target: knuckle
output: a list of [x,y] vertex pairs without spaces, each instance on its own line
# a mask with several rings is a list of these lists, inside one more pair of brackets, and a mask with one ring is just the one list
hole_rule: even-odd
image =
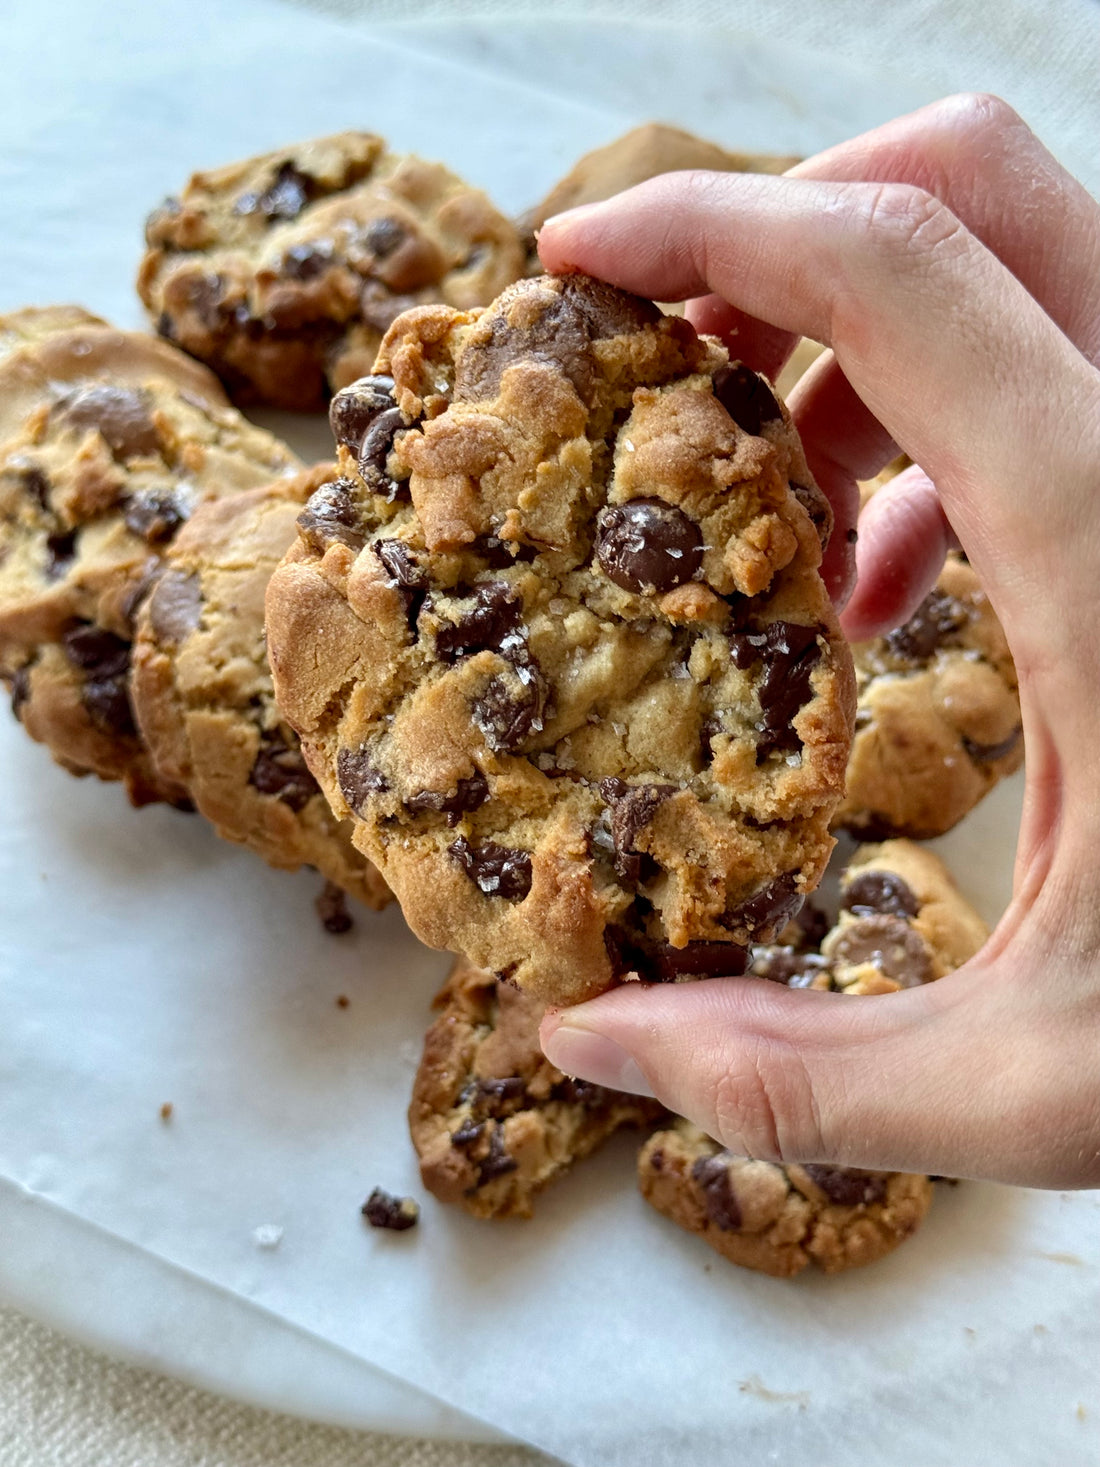
[[957,236],[962,227],[959,221],[941,200],[928,190],[914,185],[895,183],[884,183],[868,188],[864,201],[864,228],[874,250],[892,257],[934,253]]
[[1008,133],[1027,126],[1012,106],[996,94],[983,92],[964,92],[945,99],[938,109],[937,121],[941,129],[951,134],[957,145],[960,138],[969,141],[989,133]]
[[811,1077],[795,1049],[782,1045],[768,1045],[720,1074],[714,1097],[714,1110],[718,1137],[727,1148],[756,1159],[781,1162],[820,1154],[821,1130]]

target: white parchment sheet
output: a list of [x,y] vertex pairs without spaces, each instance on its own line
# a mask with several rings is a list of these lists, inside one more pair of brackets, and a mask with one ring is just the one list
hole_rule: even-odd
[[[362,917],[347,940],[323,935],[310,908],[316,879],[273,873],[190,818],[162,809],[130,811],[118,789],[68,778],[0,714],[0,1178],[236,1295],[572,1463],[617,1467],[713,1462],[858,1464],[1081,1463],[1100,1448],[1100,1197],[969,1186],[943,1190],[919,1238],[864,1274],[783,1284],[730,1268],[644,1207],[632,1186],[633,1145],[624,1139],[545,1196],[532,1224],[489,1226],[425,1202],[420,1228],[400,1237],[365,1230],[357,1207],[375,1183],[422,1197],[403,1116],[429,999],[447,964],[404,933],[398,912]],[[582,150],[645,115],[561,98],[533,83],[426,57],[271,3],[189,3],[39,6],[8,0],[0,36],[8,61],[0,97],[0,307],[74,298],[127,324],[140,320],[130,287],[144,212],[193,168],[344,125],[374,127],[486,184],[508,209],[526,205]],[[914,101],[893,83],[857,86],[841,69],[790,62],[781,89],[767,85],[756,70],[712,95],[713,136],[750,147],[813,148]],[[1008,892],[1019,783],[1004,788],[946,844],[969,893],[994,917]],[[670,90],[665,115],[702,123]],[[256,1247],[256,1228],[282,1229],[277,1248]]]

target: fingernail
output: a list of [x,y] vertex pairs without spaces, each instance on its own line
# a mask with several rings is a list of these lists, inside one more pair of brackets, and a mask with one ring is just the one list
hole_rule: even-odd
[[540,227],[540,231],[545,229],[552,225],[556,226],[567,219],[573,222],[577,220],[582,216],[594,210],[598,206],[594,204],[583,204],[560,212],[545,219]]
[[563,1022],[544,1042],[544,1052],[551,1063],[568,1075],[586,1080],[604,1087],[653,1098],[654,1093],[637,1063],[627,1051],[604,1035]]

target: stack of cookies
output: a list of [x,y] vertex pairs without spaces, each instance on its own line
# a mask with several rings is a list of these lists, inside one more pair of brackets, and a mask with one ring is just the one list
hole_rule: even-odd
[[[622,1125],[656,1127],[638,1162],[644,1197],[735,1262],[786,1277],[813,1262],[832,1272],[882,1256],[916,1228],[932,1197],[929,1179],[738,1159],[650,1102],[570,1080],[541,1057],[536,1030],[545,1005],[578,1002],[623,982],[679,982],[735,974],[856,995],[931,982],[968,959],[987,935],[937,860],[905,838],[939,834],[1021,758],[1015,678],[1003,635],[966,562],[955,556],[913,620],[851,656],[818,573],[832,518],[775,388],[681,319],[589,278],[538,276],[527,231],[550,213],[679,166],[779,171],[793,160],[734,155],[672,129],[649,126],[586,158],[519,224],[443,166],[393,154],[374,134],[341,134],[200,175],[151,214],[138,288],[162,339],[118,331],[76,307],[23,310],[0,321],[0,666],[18,719],[69,771],[122,781],[132,801],[192,808],[277,868],[315,867],[326,878],[334,927],[341,893],[377,910],[395,895],[414,933],[459,956],[426,1041],[409,1117],[426,1187],[481,1217],[529,1216],[532,1196]],[[229,403],[312,409],[329,404],[335,459],[309,468]],[[886,844],[855,853],[835,923],[805,904],[824,874],[837,825]]]

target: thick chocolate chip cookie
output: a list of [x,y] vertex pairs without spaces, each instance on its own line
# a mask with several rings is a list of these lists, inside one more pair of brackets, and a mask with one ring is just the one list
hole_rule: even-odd
[[542,1055],[537,1035],[544,1005],[460,959],[434,1003],[441,1012],[428,1031],[409,1111],[410,1129],[425,1186],[441,1201],[458,1205],[479,1217],[530,1217],[535,1194],[595,1149],[618,1128],[652,1123],[665,1114],[659,1103],[566,1077]]
[[842,789],[853,709],[852,667],[818,572],[825,522],[790,419],[763,379],[727,362],[725,350],[647,303],[583,277],[520,281],[483,314],[424,307],[394,323],[372,376],[333,399],[342,477],[313,496],[300,521],[300,539],[268,587],[268,634],[277,696],[335,810],[356,817],[355,843],[379,866],[415,932],[432,946],[454,948],[549,1003],[582,1000],[633,974],[658,982],[741,971],[747,943],[773,934],[820,879],[832,843],[826,828]]
[[[929,1177],[811,1164],[786,1166],[735,1156],[684,1120],[651,1138],[639,1157],[639,1182],[643,1195],[661,1213],[704,1240],[733,1263],[785,1278],[813,1263],[830,1273],[876,1261],[913,1234],[929,1207],[933,1189]],[[778,944],[755,948],[751,974],[780,983],[852,995],[885,994],[940,978],[974,956],[989,931],[959,892],[943,863],[928,851],[903,839],[858,849],[841,879],[841,910],[835,925],[826,932],[827,920],[791,922]]]
[[1018,769],[1024,754],[1017,676],[1003,630],[971,566],[958,553],[950,553],[935,587],[908,622],[885,636],[853,646],[858,692],[856,728],[849,765],[847,794],[834,823],[858,836],[879,838],[896,835],[930,839],[954,827],[1002,778]]
[[274,438],[249,424],[230,407],[212,373],[166,344],[138,334],[120,332],[75,307],[16,312],[0,320],[0,673],[10,688],[15,712],[31,736],[47,744],[58,761],[73,772],[123,780],[135,804],[158,799],[185,802],[186,792],[156,772],[138,735],[129,695],[132,618],[168,544],[199,502],[265,483],[300,466],[292,453]]
[[486,304],[525,269],[524,247],[517,230],[486,198],[441,165],[388,152],[383,138],[349,131],[192,176],[180,197],[167,199],[149,218],[137,289],[162,334],[214,368],[236,399],[302,410],[320,408],[332,390],[370,371],[382,335],[400,312],[420,302],[442,301],[461,308]]
[[352,846],[348,824],[336,820],[303,760],[297,738],[276,709],[266,654],[262,616],[267,579],[296,535],[296,519],[311,492],[331,476],[332,464],[201,506],[169,548],[154,587],[138,615],[133,651],[131,691],[138,726],[161,776],[186,788],[196,807],[225,838],[244,843],[273,865],[291,870],[306,863],[371,907],[381,908],[390,894],[372,865]]

